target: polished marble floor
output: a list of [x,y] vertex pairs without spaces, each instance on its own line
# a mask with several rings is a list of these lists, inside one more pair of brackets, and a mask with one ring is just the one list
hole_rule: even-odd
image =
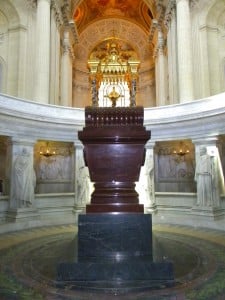
[[41,300],[45,299],[54,300],[67,300],[71,299],[80,300],[93,299],[100,300],[105,299],[109,300],[113,299],[148,300],[181,300],[185,299],[196,300],[220,300],[225,299],[225,233],[222,231],[211,230],[192,227],[165,225],[153,225],[153,231],[154,237],[153,241],[154,259],[156,261],[168,260],[174,262],[175,278],[175,285],[169,288],[162,285],[156,289],[145,288],[141,290],[135,287],[135,282],[131,283],[129,287],[125,288],[83,289],[78,284],[75,288],[68,285],[63,289],[58,286],[56,280],[56,267],[59,262],[76,260],[76,244],[77,226],[69,226],[46,227],[0,235],[0,300],[28,299]]

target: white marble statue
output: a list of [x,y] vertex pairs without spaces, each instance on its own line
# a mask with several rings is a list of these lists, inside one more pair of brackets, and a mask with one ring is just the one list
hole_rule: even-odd
[[155,198],[154,177],[154,159],[152,154],[147,149],[146,153],[146,157],[144,166],[142,167],[141,168],[139,180],[136,184],[136,189],[139,195],[139,197],[140,203],[144,204],[147,207],[151,207],[154,203],[155,205]]
[[32,206],[32,202],[34,198],[34,190],[36,182],[36,178],[33,166],[33,161],[31,155],[27,150],[26,148],[23,148],[22,153],[17,156],[14,163],[13,167],[12,180],[12,199],[13,207],[17,208],[28,207]]
[[[76,182],[77,180],[76,189],[76,193],[77,197],[76,197],[78,205],[85,206],[88,201],[89,201],[90,193],[90,181],[88,168],[85,166],[84,161],[81,155],[78,158],[77,163]],[[81,152],[82,154],[83,156],[83,152]]]
[[197,182],[197,205],[199,206],[203,206],[208,207],[217,206],[219,201],[218,198],[218,187],[216,177],[216,171],[217,171],[215,167],[216,160],[215,156],[209,154],[206,147],[201,147],[200,150],[200,155],[198,159],[196,164],[195,179]]
[[146,155],[145,170],[146,173],[145,173],[147,181],[147,192],[150,198],[150,202],[153,204],[155,201],[155,197],[154,192],[155,194],[154,187],[154,160],[153,155],[148,155],[147,157]]

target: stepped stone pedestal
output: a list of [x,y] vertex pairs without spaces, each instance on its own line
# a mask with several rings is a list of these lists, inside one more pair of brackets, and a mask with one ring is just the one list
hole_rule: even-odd
[[85,162],[89,169],[91,181],[94,182],[94,190],[91,196],[91,201],[86,208],[86,214],[80,214],[78,221],[78,254],[77,261],[73,263],[62,263],[58,265],[58,284],[63,285],[69,284],[76,287],[104,289],[115,288],[132,289],[136,288],[157,287],[162,285],[172,285],[174,280],[172,263],[168,262],[157,263],[153,262],[152,245],[152,222],[150,214],[144,214],[144,207],[139,202],[138,195],[135,189],[135,182],[139,180],[140,169],[145,159],[145,145],[150,137],[150,131],[147,131],[143,125],[143,107],[104,108],[89,107],[85,108],[85,128],[79,132],[79,138],[84,145],[84,154]]

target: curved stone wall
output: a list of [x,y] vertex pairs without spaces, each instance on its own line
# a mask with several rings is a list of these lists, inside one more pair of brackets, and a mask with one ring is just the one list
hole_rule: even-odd
[[[156,153],[156,158],[154,162],[154,149],[160,148],[161,143],[167,143],[186,140],[194,147],[193,161],[199,159],[199,150],[201,146],[214,147],[219,143],[222,150],[220,157],[222,164],[225,160],[223,153],[223,137],[225,133],[225,110],[224,99],[225,93],[208,98],[181,104],[145,109],[145,126],[151,131],[152,137],[147,146],[147,157],[153,160],[156,179],[150,182],[150,186],[143,188],[149,196],[145,197],[146,211],[152,211],[155,222],[178,223],[192,225],[196,223],[201,226],[224,229],[225,210],[224,189],[220,189],[219,205],[210,205],[204,208],[196,205],[198,196],[196,192],[194,180],[194,166],[191,180],[187,180],[182,173],[180,178],[174,178],[158,182],[159,171],[156,164],[160,155]],[[84,109],[45,105],[0,94],[0,137],[6,136],[11,140],[35,142],[41,140],[73,143],[75,150],[75,165],[82,155],[82,147],[76,133],[84,126]],[[9,212],[10,193],[0,196],[0,215],[1,231],[7,231],[24,228],[25,220],[29,227],[76,222],[77,213],[85,208],[85,203],[78,199],[78,192],[80,188],[75,177],[80,175],[81,165],[80,170],[74,169],[75,174],[74,192],[64,193],[37,194],[35,198],[36,204],[35,218],[31,213],[24,219],[24,212],[16,217]],[[148,169],[140,180],[142,186],[150,171]],[[168,190],[168,186],[173,187],[172,191]]]
[[[80,108],[70,108],[58,106],[42,104],[12,97],[6,95],[0,94],[0,135],[13,136],[29,136],[35,139],[47,139],[63,141],[69,141],[74,142],[76,139],[76,133],[84,126],[84,109]],[[211,137],[225,134],[225,106],[224,104],[225,92],[208,98],[182,104],[178,104],[154,108],[145,108],[145,126],[152,132],[151,140],[155,141],[174,140],[185,138],[191,139]]]

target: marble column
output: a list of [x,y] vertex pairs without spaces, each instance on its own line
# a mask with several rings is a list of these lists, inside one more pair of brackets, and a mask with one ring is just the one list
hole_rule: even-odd
[[14,222],[22,220],[35,220],[39,218],[35,204],[35,196],[36,176],[34,168],[33,153],[33,149],[35,141],[16,138],[12,138],[9,151],[11,157],[9,169],[10,169],[10,197],[9,210],[7,215],[7,219]]
[[178,81],[177,50],[177,34],[176,25],[177,27],[176,20],[176,13],[175,0],[170,0],[170,5],[168,11],[166,12],[165,23],[166,26],[168,30],[167,35],[167,40],[168,62],[168,74],[169,104],[173,104],[178,103],[178,87],[177,85]]
[[155,191],[155,180],[154,153],[154,149],[155,143],[153,142],[148,142],[145,147],[146,148],[145,163],[141,170],[139,182],[137,184],[137,191],[139,194],[139,199],[140,203],[143,203],[145,208],[145,212],[152,212],[156,210]]
[[60,83],[59,85],[60,73],[60,32],[62,24],[63,23],[60,17],[61,17],[59,13],[59,9],[55,1],[52,2],[51,19],[51,43],[50,50],[51,48],[50,61],[50,104],[60,105],[59,104],[59,97],[60,91],[59,92]]
[[165,43],[164,39],[163,34],[160,28],[158,30],[158,47],[156,63],[157,73],[157,79],[156,83],[157,93],[157,98],[156,100],[157,106],[162,106],[167,104],[168,93],[168,89],[167,70],[167,62],[166,57],[164,53],[164,47]]
[[61,59],[61,105],[66,106],[72,106],[72,60],[70,50],[70,35],[69,30],[65,30],[64,32],[63,43],[63,51]]
[[220,155],[218,147],[218,137],[212,137],[203,139],[193,140],[195,147],[196,164],[195,173],[195,179],[197,187],[197,198],[193,208],[195,210],[202,211],[208,214],[209,212],[214,215],[220,213],[221,207],[221,202],[220,195],[224,190],[224,181],[222,169],[221,164]]
[[193,70],[192,53],[191,24],[190,15],[189,0],[176,0],[177,8],[177,35],[178,57],[178,73],[179,79],[178,77],[179,87],[179,97],[181,103],[188,101],[193,100],[194,96],[193,87]]
[[37,31],[36,32],[37,36],[36,41],[36,65],[35,72],[34,93],[34,100],[41,103],[49,103],[49,85],[50,63],[50,6],[51,0],[37,0],[37,22],[36,26]]
[[76,141],[75,146],[75,206],[74,210],[77,211],[85,211],[87,202],[90,202],[91,185],[88,168],[85,165],[83,154],[83,145],[78,141]]

